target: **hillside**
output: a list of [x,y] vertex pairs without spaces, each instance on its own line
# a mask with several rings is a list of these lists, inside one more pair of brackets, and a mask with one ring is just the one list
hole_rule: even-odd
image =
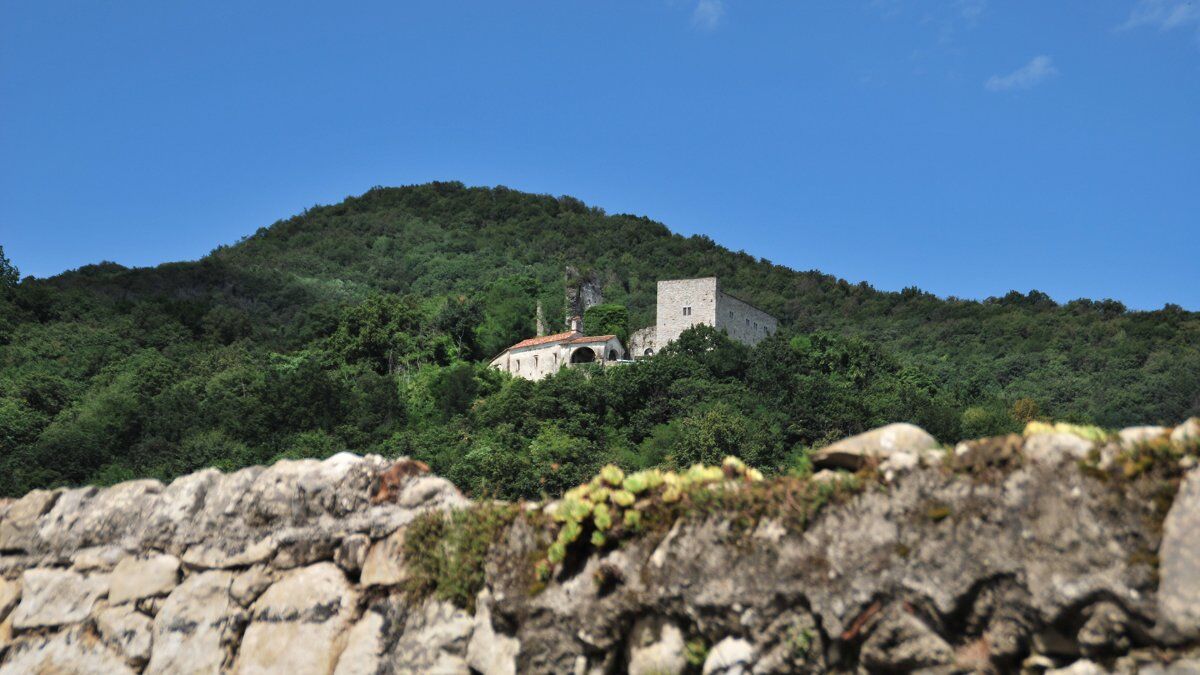
[[[1036,291],[978,302],[937,298],[915,289],[891,294],[815,272],[799,272],[723,248],[706,237],[681,237],[647,218],[607,214],[573,199],[439,183],[378,190],[275,223],[198,261],[131,270],[107,262],[48,279],[5,285],[0,300],[0,494],[18,494],[38,486],[152,476],[164,479],[209,465],[234,468],[281,457],[328,456],[342,449],[415,455],[468,489],[516,496],[558,491],[611,459],[633,469],[737,453],[771,471],[804,463],[806,448],[889,421],[917,421],[944,440],[1011,431],[1038,416],[1118,427],[1136,422],[1174,423],[1200,411],[1200,315],[1174,307],[1133,313],[1113,301],[1056,303]],[[634,327],[651,323],[656,279],[716,274],[727,289],[782,318],[785,331],[751,351],[702,332],[645,366],[584,377],[576,371],[536,384],[509,380],[479,367],[480,360],[533,331],[534,304],[541,299],[551,317],[561,315],[565,264],[601,274],[606,301],[626,305]]]

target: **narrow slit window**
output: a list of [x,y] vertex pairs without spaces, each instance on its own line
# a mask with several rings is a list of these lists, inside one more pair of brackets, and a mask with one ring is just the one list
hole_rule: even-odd
[[686,316],[691,316],[692,314],[692,307],[690,306],[684,306],[683,309],[683,315]]

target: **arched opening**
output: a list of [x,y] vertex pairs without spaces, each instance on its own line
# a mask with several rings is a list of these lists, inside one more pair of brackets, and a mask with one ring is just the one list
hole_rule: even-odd
[[646,348],[644,351],[643,355],[646,356],[653,356],[654,352],[653,348]]
[[617,352],[613,349],[609,349],[607,360],[610,361],[616,361],[618,358]]
[[571,356],[570,363],[572,364],[591,363],[596,361],[596,357],[595,352],[590,348],[584,347],[575,350]]

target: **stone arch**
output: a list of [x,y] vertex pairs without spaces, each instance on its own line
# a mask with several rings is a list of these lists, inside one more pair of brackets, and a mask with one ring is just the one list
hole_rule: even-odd
[[570,360],[570,364],[592,363],[597,360],[595,351],[588,347],[581,347],[572,352]]
[[608,353],[607,360],[610,361],[614,361],[618,360],[618,355],[616,349],[610,349]]
[[643,356],[653,356],[654,352],[653,348],[646,348],[643,353]]

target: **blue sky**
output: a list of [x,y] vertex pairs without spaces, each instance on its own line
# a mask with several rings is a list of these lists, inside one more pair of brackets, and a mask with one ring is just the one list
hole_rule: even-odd
[[844,0],[777,2],[694,0],[467,2],[56,2],[0,4],[0,243],[25,274],[44,276],[107,258],[130,266],[193,258],[316,203],[331,203],[374,186],[449,180],[579,197],[612,213],[636,213],[798,269],[816,269],[892,291],[914,285],[943,296],[981,297],[1037,288],[1059,300],[1111,297],[1147,310],[1172,302],[1200,310],[1200,4],[1194,0]]

